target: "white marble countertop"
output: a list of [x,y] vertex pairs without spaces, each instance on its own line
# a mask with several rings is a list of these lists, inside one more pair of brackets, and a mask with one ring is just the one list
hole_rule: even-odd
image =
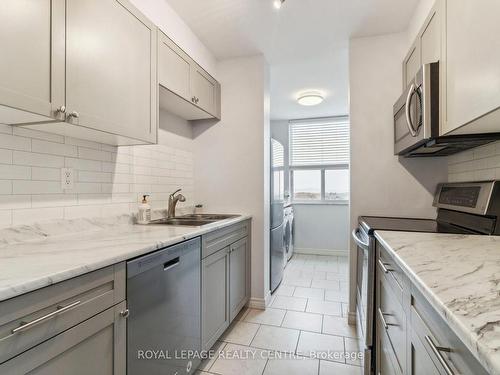
[[104,220],[100,219],[93,220],[85,219],[11,228],[0,231],[0,301],[4,300],[80,275],[195,237],[251,218],[249,215],[242,215],[236,218],[219,221],[202,227],[170,226],[157,224],[144,226],[131,224],[128,217]]
[[491,374],[500,374],[500,237],[464,235],[376,231],[376,237],[393,255],[400,267],[404,270],[415,285],[448,323],[454,332]]

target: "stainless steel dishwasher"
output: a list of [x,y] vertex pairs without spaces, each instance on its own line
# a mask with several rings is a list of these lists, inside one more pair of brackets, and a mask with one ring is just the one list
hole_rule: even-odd
[[127,327],[127,375],[177,375],[194,373],[200,362],[187,351],[201,351],[201,314],[200,310],[201,300],[200,288],[201,280],[201,242],[199,237],[132,260],[127,263],[127,304],[129,312]]

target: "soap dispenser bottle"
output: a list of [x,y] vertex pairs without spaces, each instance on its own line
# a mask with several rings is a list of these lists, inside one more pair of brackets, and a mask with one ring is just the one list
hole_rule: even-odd
[[142,225],[148,224],[151,220],[151,207],[147,201],[147,197],[149,197],[149,195],[143,195],[143,199],[140,205],[139,206],[137,219],[137,223],[140,224],[144,224]]

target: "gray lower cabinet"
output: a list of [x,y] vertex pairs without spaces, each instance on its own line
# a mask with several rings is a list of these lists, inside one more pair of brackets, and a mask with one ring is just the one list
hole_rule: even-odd
[[107,374],[120,375],[126,373],[126,320],[125,283],[125,265],[123,262],[58,283],[23,295],[0,302],[0,374],[82,374]]
[[202,349],[208,350],[228,327],[230,322],[229,315],[228,299],[229,291],[229,247],[226,247],[202,260]]
[[376,332],[375,345],[377,374],[384,375],[388,374],[429,375],[467,374],[484,375],[488,373],[451,329],[441,315],[436,311],[399,266],[389,252],[377,241],[376,293]]
[[70,329],[0,365],[0,373],[6,375],[30,374],[37,375],[69,374],[76,375],[98,374],[107,375],[122,375],[126,373],[126,319],[120,315],[125,308],[125,301],[102,312]]
[[248,238],[246,237],[230,246],[229,265],[229,295],[230,321],[234,320],[234,319],[247,302],[249,295],[249,281],[247,264],[248,252]]
[[209,233],[202,237],[202,252],[203,256],[202,263],[202,349],[209,350],[217,340],[224,332],[249,300],[250,288],[250,236],[250,222],[246,221],[233,226]]

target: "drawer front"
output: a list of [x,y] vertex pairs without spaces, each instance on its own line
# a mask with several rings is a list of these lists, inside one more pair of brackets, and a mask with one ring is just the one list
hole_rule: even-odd
[[392,290],[400,304],[403,304],[404,294],[409,289],[408,284],[407,278],[400,267],[396,263],[393,259],[381,244],[377,242],[378,253],[377,266],[377,273],[384,274],[386,277],[387,282],[389,286]]
[[0,303],[0,363],[64,331],[122,301],[125,299],[125,263],[115,265],[37,290]]
[[383,329],[392,343],[399,368],[402,372],[406,365],[406,316],[404,312],[403,307],[397,299],[390,285],[390,275],[381,273],[378,278],[378,304],[376,312],[377,317],[381,323]]
[[[450,367],[455,374],[463,374],[486,375],[488,373],[472,354],[459,338],[452,332],[446,322],[432,307],[424,298],[416,288],[412,286],[412,293],[409,319],[413,330],[428,353],[437,368],[444,374],[446,364]],[[450,352],[442,351],[436,351],[433,345],[437,347],[448,348],[452,350]]]
[[249,235],[250,231],[250,221],[246,221],[212,232],[202,236],[202,259],[232,244],[240,239]]
[[390,340],[384,327],[384,324],[380,316],[377,316],[376,320],[377,340],[376,351],[377,361],[376,366],[378,375],[402,375],[403,373],[399,367],[398,361],[392,344]]
[[122,375],[126,373],[125,341],[126,331],[126,319],[119,314],[125,307],[125,301],[98,314],[87,320],[38,345],[6,362],[0,365],[0,374],[5,375],[16,375],[20,374],[43,375],[63,374],[80,375],[96,374],[103,375]]

